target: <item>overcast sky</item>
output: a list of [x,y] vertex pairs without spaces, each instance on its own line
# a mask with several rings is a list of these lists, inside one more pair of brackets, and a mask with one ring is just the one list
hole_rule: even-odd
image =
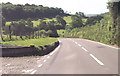
[[14,4],[27,4],[25,3],[40,5],[51,7],[57,7],[62,8],[66,13],[66,11],[70,12],[74,14],[76,12],[80,12],[78,11],[83,12],[86,14],[98,14],[108,12],[107,5],[108,0],[2,0],[2,2],[7,3],[5,2],[10,2]]

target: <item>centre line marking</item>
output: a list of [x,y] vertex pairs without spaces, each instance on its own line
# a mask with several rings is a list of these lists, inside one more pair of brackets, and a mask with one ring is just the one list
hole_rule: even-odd
[[94,55],[90,54],[90,56],[96,60],[100,65],[104,65],[101,61],[97,59]]
[[83,50],[87,52],[88,52],[83,46],[82,48]]
[[46,62],[46,60],[43,61]]
[[29,69],[31,70],[23,70],[21,71],[27,73],[33,71],[33,69]]
[[79,43],[78,46],[81,46]]
[[43,64],[41,64],[37,67],[42,67]]
[[30,74],[34,74],[37,70],[35,70]]
[[74,43],[79,44],[77,42]]
[[6,64],[8,65],[4,65],[6,66],[10,66],[10,64]]

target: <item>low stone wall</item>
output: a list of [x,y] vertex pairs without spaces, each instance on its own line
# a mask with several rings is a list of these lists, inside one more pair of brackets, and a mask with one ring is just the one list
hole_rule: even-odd
[[39,47],[40,49],[37,48],[33,46],[28,47],[24,47],[10,48],[2,48],[2,57],[16,57],[29,56],[33,56],[37,55],[42,56],[48,54],[56,48],[59,44],[58,40],[57,42],[54,43],[50,45],[40,46]]

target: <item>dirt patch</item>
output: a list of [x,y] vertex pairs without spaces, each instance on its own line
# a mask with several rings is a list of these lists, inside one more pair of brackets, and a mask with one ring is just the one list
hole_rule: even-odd
[[24,74],[25,70],[29,70],[37,67],[38,63],[38,61],[37,63],[38,60],[40,64],[40,61],[39,60],[43,59],[42,58],[41,56],[31,56],[29,57],[21,57],[17,58],[19,57],[12,58],[6,57],[5,59],[5,57],[0,59],[2,59],[2,74]]

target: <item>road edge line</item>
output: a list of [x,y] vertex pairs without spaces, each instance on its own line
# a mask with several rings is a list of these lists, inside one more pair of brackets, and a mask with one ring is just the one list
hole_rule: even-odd
[[106,46],[111,48],[118,49],[116,50],[120,49],[120,48],[114,47],[110,45],[105,44],[100,42],[90,40],[84,39],[84,40],[96,43]]

